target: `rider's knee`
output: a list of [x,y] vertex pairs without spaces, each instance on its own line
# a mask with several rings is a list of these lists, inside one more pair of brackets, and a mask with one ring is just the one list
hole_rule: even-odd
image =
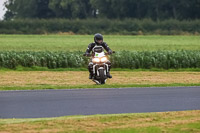
[[107,63],[109,67],[111,67],[111,63],[108,59]]
[[93,67],[93,63],[91,61],[88,65],[88,68],[92,68]]

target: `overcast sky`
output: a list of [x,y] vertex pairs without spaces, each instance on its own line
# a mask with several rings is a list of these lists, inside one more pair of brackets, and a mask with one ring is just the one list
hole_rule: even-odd
[[[2,20],[5,13],[5,9],[4,9],[5,7],[3,6],[3,4],[6,0],[0,0],[0,20]],[[4,10],[3,9],[4,9]]]

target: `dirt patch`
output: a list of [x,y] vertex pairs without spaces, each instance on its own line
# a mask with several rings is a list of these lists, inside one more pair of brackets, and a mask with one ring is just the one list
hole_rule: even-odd
[[[0,86],[19,86],[50,85],[64,86],[83,85],[90,85],[95,84],[90,80],[88,78],[88,72],[82,71],[73,71],[61,72],[39,71],[25,71],[21,72],[15,71],[9,71],[7,72],[0,72]],[[108,80],[107,84],[165,84],[182,83],[187,84],[196,83],[200,83],[200,72],[134,72],[128,71],[130,72],[118,71],[111,72],[113,78]]]
[[117,73],[113,73],[113,80],[109,81],[113,83],[128,84],[132,83],[133,84],[163,84],[180,83],[200,83],[200,73],[198,72],[121,72]]
[[20,86],[39,85],[71,85],[88,84],[92,84],[92,83],[84,77],[88,77],[87,73],[85,72],[51,72],[41,71],[38,71],[34,72],[5,72],[0,74],[0,85],[3,86]]

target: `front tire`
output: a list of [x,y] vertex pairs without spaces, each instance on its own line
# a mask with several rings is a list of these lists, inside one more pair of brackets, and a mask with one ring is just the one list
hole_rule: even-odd
[[104,73],[104,69],[100,69],[99,71],[100,81],[101,84],[105,84],[105,78]]

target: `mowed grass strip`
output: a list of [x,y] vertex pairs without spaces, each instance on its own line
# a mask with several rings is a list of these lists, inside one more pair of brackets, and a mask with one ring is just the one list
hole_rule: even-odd
[[192,111],[185,111],[173,112],[151,113],[124,114],[101,115],[85,116],[73,116],[53,118],[26,119],[0,119],[0,133],[11,132],[29,132],[34,133],[38,132],[42,133],[51,132],[67,132],[71,133],[84,132],[82,133],[89,132],[95,132],[99,133],[102,132],[106,133],[121,132],[125,133],[140,132],[141,133],[170,132],[180,133],[187,132],[192,132],[196,133],[200,132],[200,110],[196,110]]
[[[0,35],[0,51],[85,51],[89,43],[93,42],[93,35]],[[117,51],[125,50],[130,51],[145,51],[168,50],[200,50],[200,46],[199,44],[200,40],[199,36],[155,36],[157,35],[151,36],[129,36],[109,35],[104,35],[104,41],[108,43],[111,49]]]
[[26,89],[45,89],[74,88],[97,88],[101,87],[104,88],[119,87],[123,87],[146,86],[151,86],[155,85],[162,86],[172,86],[176,84],[190,85],[193,84],[200,85],[200,72],[167,72],[135,71],[111,71],[111,73],[113,77],[112,79],[108,79],[106,85],[102,86],[101,85],[97,85],[92,81],[88,79],[89,73],[86,71],[59,71],[61,72],[55,71],[0,71],[0,90],[5,90],[9,89],[9,87],[12,89]]

